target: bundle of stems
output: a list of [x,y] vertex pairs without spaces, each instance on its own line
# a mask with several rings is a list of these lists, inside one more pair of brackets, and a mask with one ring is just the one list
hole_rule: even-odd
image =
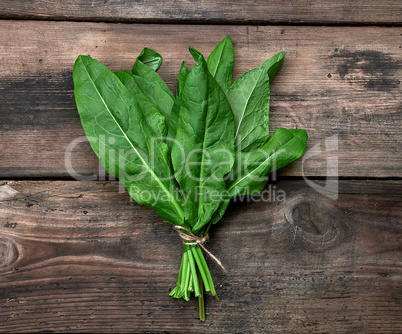
[[219,300],[219,299],[216,293],[212,277],[202,251],[199,245],[183,245],[183,255],[180,268],[176,287],[170,292],[170,296],[177,298],[183,298],[188,302],[190,299],[190,293],[194,293],[195,297],[198,297],[199,303],[199,316],[200,320],[205,321],[204,295],[204,291],[209,292]]

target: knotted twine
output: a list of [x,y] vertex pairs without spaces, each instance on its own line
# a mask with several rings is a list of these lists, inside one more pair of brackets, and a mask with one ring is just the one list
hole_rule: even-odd
[[200,237],[194,234],[188,229],[184,227],[175,224],[174,228],[182,239],[184,245],[198,245],[217,263],[222,269],[222,270],[226,272],[227,270],[223,265],[220,260],[216,257],[209,251],[208,251],[204,245],[204,244],[208,239],[209,237],[207,233],[204,237]]

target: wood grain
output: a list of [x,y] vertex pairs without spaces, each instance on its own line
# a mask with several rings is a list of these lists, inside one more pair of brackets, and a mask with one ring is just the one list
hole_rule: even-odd
[[243,0],[230,1],[196,0],[156,1],[158,0],[138,1],[114,0],[94,0],[90,1],[80,0],[57,1],[51,0],[32,0],[28,1],[8,0],[2,0],[0,4],[0,18],[16,18],[70,20],[83,20],[137,22],[171,22],[236,23],[256,23],[260,24],[279,23],[298,24],[296,23],[343,24],[401,24],[402,8],[400,1],[396,0],[385,0],[380,2],[375,0],[356,0],[352,2],[345,0],[321,0],[317,1],[299,0],[295,1],[277,0],[266,1],[262,0],[249,1]]
[[[321,195],[302,181],[283,181],[274,183],[266,188],[265,201],[232,203],[224,219],[212,229],[208,248],[222,260],[230,272],[224,273],[208,258],[221,302],[206,298],[207,322],[197,320],[197,300],[186,302],[168,297],[169,288],[174,286],[181,256],[181,243],[175,231],[152,211],[131,202],[126,193],[120,193],[118,182],[36,181],[7,181],[0,186],[0,331],[13,332],[52,331],[75,332],[174,332],[281,333],[286,332],[309,333],[394,333],[402,331],[400,286],[402,275],[401,183],[394,181],[340,181],[338,201]],[[268,201],[268,192],[273,197]]]
[[[331,27],[246,26],[160,25],[26,21],[0,21],[0,107],[0,175],[7,178],[42,177],[70,178],[65,159],[66,149],[72,144],[71,168],[85,178],[104,179],[104,172],[99,172],[98,161],[87,143],[80,141],[84,135],[75,106],[71,73],[74,61],[79,54],[89,54],[103,62],[113,70],[131,68],[135,58],[144,46],[152,47],[165,57],[160,73],[173,91],[177,81],[176,77],[182,60],[192,63],[186,46],[191,45],[207,55],[226,34],[233,39],[235,51],[235,77],[257,65],[270,56],[282,50],[288,52],[284,64],[275,78],[272,89],[270,121],[271,131],[278,127],[305,128],[309,134],[308,149],[311,155],[303,164],[300,160],[281,172],[284,176],[319,176],[337,175],[351,177],[397,177],[401,175],[401,93],[400,86],[401,64],[401,28],[357,27],[353,28]],[[338,159],[338,171],[327,163],[327,158]]]

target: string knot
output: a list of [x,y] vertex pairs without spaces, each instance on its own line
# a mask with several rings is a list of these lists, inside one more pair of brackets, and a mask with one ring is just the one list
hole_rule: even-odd
[[178,233],[182,240],[184,245],[199,245],[217,264],[221,267],[223,271],[227,271],[225,267],[222,264],[220,260],[216,257],[209,251],[208,251],[204,245],[204,244],[208,239],[209,237],[207,233],[204,237],[197,236],[188,229],[184,227],[179,225],[175,225],[174,228]]

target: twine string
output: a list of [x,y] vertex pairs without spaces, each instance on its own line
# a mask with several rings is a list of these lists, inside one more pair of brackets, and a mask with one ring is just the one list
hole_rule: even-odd
[[209,237],[207,233],[204,237],[200,237],[194,234],[188,229],[184,227],[175,224],[174,228],[178,233],[182,240],[184,245],[198,245],[217,263],[222,269],[222,270],[226,272],[227,270],[223,265],[220,260],[209,251],[208,251],[204,245],[204,244],[208,239]]

